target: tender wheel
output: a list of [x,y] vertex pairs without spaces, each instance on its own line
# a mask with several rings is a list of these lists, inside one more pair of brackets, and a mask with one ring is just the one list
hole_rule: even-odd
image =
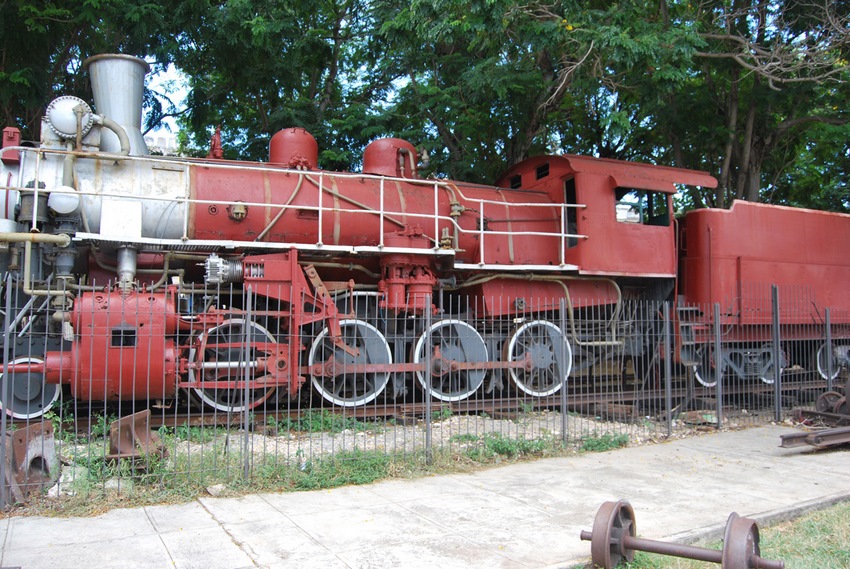
[[[452,319],[439,321],[433,324],[430,329],[422,334],[415,345],[413,356],[414,363],[423,363],[426,359],[426,349],[431,351],[430,395],[439,400],[449,402],[464,400],[471,396],[482,384],[487,370],[479,369],[452,369],[452,363],[484,363],[488,361],[488,353],[483,338],[472,326],[462,321]],[[425,373],[418,371],[416,375],[422,388],[427,390],[427,379]]]
[[[310,366],[325,363],[332,359],[337,365],[391,364],[392,360],[390,348],[384,336],[372,325],[361,320],[340,320],[343,342],[348,346],[356,349],[360,355],[351,355],[333,342],[328,328],[323,329],[313,342],[309,353],[308,360]],[[327,401],[339,406],[352,407],[364,405],[375,399],[384,391],[390,376],[390,372],[361,372],[343,373],[336,375],[311,375],[313,388]]]
[[[762,348],[762,357],[760,378],[763,383],[770,385],[774,384],[775,380],[774,362],[773,355],[773,347],[772,343],[766,343]],[[784,350],[780,348],[779,355],[780,359],[779,370],[780,376],[787,365],[787,357]]]
[[[203,381],[244,381],[246,377],[244,363],[255,361],[258,355],[256,349],[250,347],[245,354],[246,328],[251,327],[251,342],[276,342],[271,333],[259,324],[241,319],[232,319],[208,330],[197,339],[194,347],[189,351],[189,359],[198,363],[214,363],[218,366],[198,371],[190,369],[189,380],[203,385]],[[256,389],[246,389],[208,388],[199,387],[191,389],[205,404],[220,411],[236,413],[255,408],[267,400],[275,392],[275,387]],[[259,377],[253,368],[248,374],[249,382]]]
[[[4,409],[8,415],[16,419],[34,419],[40,417],[45,413],[50,410],[59,397],[61,391],[59,384],[49,384],[45,383],[43,374],[32,372],[11,372],[7,382],[0,369],[0,381],[2,381],[2,395],[0,395],[0,408]],[[43,363],[42,358],[29,356],[14,359],[10,364]]]
[[718,379],[725,372],[726,362],[721,359],[721,366],[719,372],[716,366],[716,360],[713,347],[705,346],[697,349],[696,356],[699,363],[694,366],[694,374],[695,378],[702,386],[711,388],[716,386]]
[[[838,358],[833,355],[832,362],[832,373],[829,375],[827,368],[827,358],[826,343],[819,345],[816,355],[816,360],[817,370],[820,376],[824,379],[835,379],[840,375],[841,367],[838,362]],[[833,348],[836,346],[833,343]]]
[[536,320],[522,325],[512,335],[505,347],[505,358],[508,362],[529,360],[530,368],[511,368],[509,372],[511,379],[522,392],[535,397],[545,397],[558,391],[564,383],[571,370],[572,364],[572,351],[560,328],[552,323],[544,320]]

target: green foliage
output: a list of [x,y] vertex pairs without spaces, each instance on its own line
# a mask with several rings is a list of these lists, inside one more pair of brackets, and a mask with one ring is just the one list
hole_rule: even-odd
[[356,450],[337,454],[333,457],[310,460],[296,467],[288,465],[282,468],[262,470],[260,476],[280,480],[290,489],[299,490],[311,490],[351,485],[367,484],[388,477],[393,457],[385,453]]
[[61,95],[77,95],[91,101],[91,94],[86,74],[82,72],[82,62],[89,56],[101,53],[121,53],[152,55],[174,51],[178,21],[171,19],[173,3],[160,0],[55,0],[47,3],[30,0],[0,3],[0,51],[4,55],[0,64],[0,106],[5,124],[22,127],[24,140],[37,139],[44,107],[55,97]]
[[110,413],[93,413],[90,418],[90,426],[89,433],[92,438],[108,438],[110,434],[110,427],[112,423],[118,419],[117,415]]
[[582,440],[580,449],[583,451],[592,452],[601,452],[618,449],[627,446],[629,441],[628,435],[622,434],[615,435],[606,433],[600,436],[589,437]]
[[704,169],[720,179],[717,190],[688,188],[677,200],[682,207],[727,206],[736,198],[847,211],[850,207],[847,189],[849,49],[841,17],[848,9],[846,0],[809,5],[790,2],[689,2],[517,2],[508,0],[332,0],[318,4],[290,1],[166,2],[162,0],[57,0],[48,3],[24,0],[0,3],[0,106],[6,123],[24,128],[24,139],[36,139],[44,106],[59,93],[91,98],[82,63],[89,55],[106,52],[133,53],[155,60],[155,71],[172,63],[188,76],[187,109],[177,114],[166,93],[145,92],[147,128],[170,113],[180,115],[179,148],[191,155],[205,155],[214,126],[221,125],[226,158],[266,160],[270,135],[284,127],[304,127],[318,139],[322,168],[358,170],[364,146],[378,136],[398,136],[430,152],[430,164],[421,173],[492,184],[506,168],[534,154],[567,152]]
[[338,433],[345,430],[362,431],[374,429],[374,425],[324,409],[318,410],[309,409],[301,413],[294,419],[287,417],[277,420],[273,418],[268,419],[269,425],[279,431],[316,432]]
[[468,433],[452,435],[449,440],[454,443],[468,443],[480,441],[479,440],[480,437],[474,434]]
[[447,406],[442,406],[437,410],[432,412],[432,421],[439,421],[451,418],[453,414],[451,407]]
[[513,439],[505,436],[500,433],[486,433],[480,440],[480,444],[465,450],[466,456],[474,461],[487,462],[504,458],[515,459],[533,456],[539,456],[548,451],[553,451],[560,445],[552,439],[539,439],[535,440],[519,439]]

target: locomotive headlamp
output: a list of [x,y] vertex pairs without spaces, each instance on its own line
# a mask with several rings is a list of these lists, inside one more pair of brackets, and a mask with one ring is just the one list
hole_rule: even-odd
[[50,128],[61,138],[73,138],[77,136],[78,124],[80,131],[80,136],[86,136],[90,131],[94,121],[94,117],[91,107],[82,99],[72,96],[62,96],[52,101],[47,107],[46,116]]
[[48,200],[48,207],[54,212],[59,215],[70,215],[77,211],[80,205],[80,195],[72,188],[68,186],[60,186],[50,193]]

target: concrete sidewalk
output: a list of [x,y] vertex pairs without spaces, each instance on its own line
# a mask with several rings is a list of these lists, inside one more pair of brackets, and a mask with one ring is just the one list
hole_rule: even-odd
[[253,495],[235,499],[202,498],[183,505],[115,510],[95,518],[54,518],[14,517],[0,521],[3,538],[1,567],[21,566],[27,569],[126,568],[233,569],[247,567],[288,568],[523,568],[572,567],[589,559],[590,543],[578,540],[581,529],[590,529],[597,509],[604,501],[625,498],[633,504],[639,536],[667,540],[720,536],[731,511],[754,518],[761,523],[850,497],[850,453],[846,449],[815,452],[807,448],[779,449],[780,435],[796,431],[783,426],[768,426],[615,451],[511,465],[470,474],[447,475],[312,492]]

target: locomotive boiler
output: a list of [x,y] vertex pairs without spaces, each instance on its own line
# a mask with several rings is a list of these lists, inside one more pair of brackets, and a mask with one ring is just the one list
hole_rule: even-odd
[[[380,398],[404,398],[415,388],[442,402],[461,401],[483,391],[507,389],[532,397],[547,397],[561,389],[572,370],[586,368],[611,355],[647,358],[656,347],[657,326],[653,308],[676,297],[679,257],[672,199],[679,185],[716,186],[713,177],[696,171],[569,155],[535,157],[514,166],[493,186],[419,177],[419,155],[412,143],[392,138],[374,140],[364,151],[362,173],[329,172],[318,168],[319,145],[305,129],[289,128],[272,136],[267,163],[222,160],[213,143],[209,157],[201,159],[149,155],[140,131],[141,99],[147,62],[126,55],[100,55],[84,63],[93,82],[94,108],[74,97],[59,97],[46,108],[39,145],[22,145],[18,129],[4,129],[2,158],[5,205],[0,227],[0,269],[6,273],[3,408],[15,418],[35,418],[50,409],[63,391],[82,401],[174,401],[185,394],[218,411],[239,412],[275,401],[314,397],[322,404],[355,408]],[[705,352],[685,351],[683,361],[696,366]]]

